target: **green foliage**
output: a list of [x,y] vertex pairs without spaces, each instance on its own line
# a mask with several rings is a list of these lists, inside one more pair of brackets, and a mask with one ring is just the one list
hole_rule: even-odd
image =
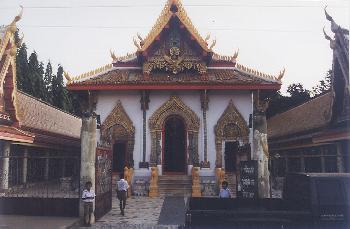
[[[75,96],[66,89],[63,76],[63,66],[58,65],[57,75],[53,74],[53,69],[50,60],[45,67],[43,62],[39,62],[37,53],[34,51],[28,59],[27,54],[27,48],[24,42],[20,47],[18,47],[16,59],[17,81],[17,88],[22,91],[39,99],[47,102],[54,106],[63,110],[77,115],[81,115],[79,102]],[[18,31],[17,34],[14,39],[18,39]]]
[[331,84],[331,78],[332,72],[333,71],[329,70],[326,75],[325,79],[320,81],[318,85],[312,88],[312,91],[305,89],[301,83],[298,83],[289,85],[287,91],[289,95],[285,96],[280,93],[281,92],[276,92],[272,95],[266,115],[267,115],[267,119],[279,113],[281,113],[304,103],[308,101],[313,97],[321,95],[325,93],[330,90]]

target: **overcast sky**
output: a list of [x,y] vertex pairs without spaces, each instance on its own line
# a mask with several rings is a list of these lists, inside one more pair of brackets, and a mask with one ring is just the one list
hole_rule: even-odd
[[[289,84],[300,82],[308,89],[317,84],[331,67],[332,53],[328,41],[324,39],[322,28],[326,26],[326,31],[331,35],[330,24],[325,18],[323,8],[328,4],[328,11],[338,24],[348,29],[349,23],[350,1],[340,0],[321,1],[311,0],[306,1],[296,0],[273,0],[269,1],[251,0],[181,0],[194,24],[204,38],[209,32],[212,38],[217,38],[217,44],[214,51],[220,54],[231,55],[239,48],[238,63],[254,68],[265,73],[276,74],[285,67],[286,73],[283,82],[283,91]],[[9,24],[19,11],[19,4],[24,6],[23,18],[17,25],[24,34],[29,53],[36,49],[40,59],[46,63],[50,59],[54,65],[61,64],[72,76],[89,71],[111,62],[109,50],[113,49],[118,56],[137,50],[131,41],[138,31],[145,38],[161,12],[166,0],[77,0],[73,1],[65,0],[0,0],[0,24]]]

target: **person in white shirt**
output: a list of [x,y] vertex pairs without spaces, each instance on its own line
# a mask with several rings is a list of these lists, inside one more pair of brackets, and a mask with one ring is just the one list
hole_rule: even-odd
[[86,188],[84,190],[82,194],[82,200],[84,203],[84,222],[86,226],[91,226],[91,216],[93,213],[93,202],[96,196],[93,190],[91,190],[92,184],[89,180],[85,185]]
[[127,195],[127,191],[129,187],[128,183],[124,178],[124,174],[121,173],[120,175],[120,179],[117,183],[117,198],[119,199],[120,205],[120,210],[122,215],[124,216],[124,211],[126,204]]
[[223,181],[222,183],[222,187],[219,194],[219,198],[231,198],[230,189],[228,187],[228,183],[227,181]]

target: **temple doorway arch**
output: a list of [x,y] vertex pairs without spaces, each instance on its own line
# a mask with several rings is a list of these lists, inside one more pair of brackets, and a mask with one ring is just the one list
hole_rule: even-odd
[[101,140],[102,144],[106,144],[112,146],[113,152],[113,162],[112,164],[113,172],[122,172],[124,167],[127,166],[131,169],[134,165],[133,155],[135,140],[135,128],[131,120],[122,105],[121,101],[118,101],[115,107],[112,111],[108,116],[101,126]]
[[[167,128],[172,128],[171,125],[177,125],[174,128],[184,129],[184,140],[182,140],[184,145],[185,157],[183,158],[177,158],[184,163],[183,167],[186,169],[187,165],[199,166],[198,143],[198,133],[200,125],[200,120],[193,110],[183,103],[183,102],[178,96],[170,96],[172,97],[153,113],[149,120],[149,124],[150,128],[152,141],[151,142],[151,151],[150,164],[151,166],[164,165],[164,150],[171,150],[166,148],[165,140],[171,136],[167,136],[167,131],[163,131]],[[167,159],[171,159],[170,155]]]
[[[249,129],[244,119],[237,109],[234,105],[232,100],[231,100],[215,126],[216,159],[216,168],[223,168],[223,162],[226,170],[227,168],[233,172],[237,169],[237,165],[239,161],[237,158],[239,149],[240,146],[248,144],[249,140]],[[224,159],[223,156],[223,151],[224,153]]]

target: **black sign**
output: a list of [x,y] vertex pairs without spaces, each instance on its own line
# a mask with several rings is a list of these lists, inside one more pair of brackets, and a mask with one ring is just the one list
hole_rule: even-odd
[[240,164],[240,179],[241,191],[240,196],[244,198],[257,198],[258,196],[258,165],[257,161],[251,160],[249,161],[241,161]]

